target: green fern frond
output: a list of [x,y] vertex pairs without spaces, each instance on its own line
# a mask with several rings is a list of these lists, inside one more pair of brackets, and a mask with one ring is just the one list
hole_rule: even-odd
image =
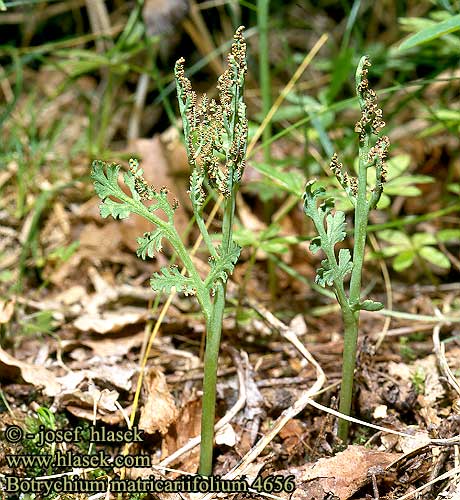
[[182,275],[177,266],[171,266],[168,268],[164,267],[159,271],[162,273],[154,273],[150,281],[151,286],[154,291],[161,292],[170,293],[173,288],[174,287],[177,292],[181,292],[187,295],[195,295],[196,291],[195,284],[192,278]]
[[228,276],[232,274],[236,263],[237,262],[242,248],[232,241],[227,253],[223,254],[221,246],[217,247],[217,257],[209,257],[210,269],[209,275],[205,281],[205,286],[212,291],[215,291],[215,287],[220,279],[224,284],[227,280]]
[[157,230],[150,232],[145,232],[142,237],[137,238],[137,242],[139,246],[136,252],[137,256],[145,260],[146,256],[153,258],[155,252],[161,252],[162,248],[162,239],[166,236],[162,229],[158,228]]

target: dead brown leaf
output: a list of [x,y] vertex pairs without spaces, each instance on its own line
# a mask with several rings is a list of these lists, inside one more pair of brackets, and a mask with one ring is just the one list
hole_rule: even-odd
[[153,368],[146,373],[143,383],[143,389],[146,394],[146,400],[142,409],[139,424],[139,428],[143,430],[148,434],[152,434],[158,431],[163,435],[167,432],[170,425],[176,421],[178,414],[173,398],[169,391],[164,374],[157,369]]
[[369,481],[368,473],[370,468],[379,466],[384,469],[400,455],[398,454],[371,450],[362,446],[350,445],[346,450],[330,458],[323,458],[314,463],[310,463],[288,472],[296,476],[296,482],[300,485],[293,494],[292,500],[319,500],[334,495],[341,500],[347,500],[360,488]]
[[174,177],[180,178],[184,178],[188,184],[190,172],[190,167],[186,150],[181,138],[181,134],[176,126],[171,126],[161,134],[161,141],[164,153],[169,165],[169,170]]
[[54,374],[44,367],[19,361],[2,349],[0,347],[0,371],[1,379],[15,380],[21,377],[24,381],[33,385],[38,388],[41,388],[44,394],[51,397],[57,395],[61,390],[61,386]]
[[[90,421],[94,421],[94,409],[96,406],[96,420],[100,420],[107,424],[114,425],[124,421],[124,417],[122,413],[115,404],[119,397],[119,393],[114,390],[110,390],[106,389],[100,390],[92,384],[85,389],[77,389],[59,396],[59,403],[74,415],[80,418],[83,418]],[[129,409],[125,409],[125,413],[129,416]]]
[[137,333],[137,334],[125,337],[119,337],[115,339],[105,338],[98,340],[85,339],[81,341],[81,344],[88,347],[93,350],[94,353],[101,357],[124,357],[135,347],[141,346],[144,338],[144,331]]
[[[187,402],[180,408],[177,420],[169,427],[168,432],[165,436],[162,443],[162,459],[167,457],[187,443],[190,439],[195,437],[200,434],[201,428],[201,400],[197,399],[192,399]],[[196,472],[198,467],[199,455],[199,448],[195,448],[187,454],[183,455],[180,461],[176,462],[175,467],[190,472]]]
[[305,431],[304,427],[301,421],[297,419],[291,419],[280,431],[279,435],[283,441],[283,448],[288,455],[292,455],[299,444],[302,444],[302,437]]
[[136,324],[147,321],[148,315],[148,311],[144,308],[140,308],[128,306],[119,308],[115,311],[107,311],[99,313],[98,312],[85,314],[76,319],[73,324],[79,330],[84,332],[91,331],[103,334],[116,332],[121,330],[127,326]]

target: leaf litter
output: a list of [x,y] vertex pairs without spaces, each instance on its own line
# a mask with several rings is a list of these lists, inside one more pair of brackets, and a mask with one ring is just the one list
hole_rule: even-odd
[[[130,412],[145,332],[158,313],[148,305],[157,296],[145,285],[151,273],[167,262],[141,262],[132,255],[134,235],[149,229],[139,223],[100,223],[95,197],[84,204],[79,191],[70,189],[46,212],[40,233],[41,257],[46,257],[42,276],[51,286],[39,289],[32,280],[21,295],[0,302],[0,322],[4,349],[0,349],[0,375],[5,398],[16,414],[33,412],[26,396],[33,389],[40,404],[87,420],[122,426]],[[382,499],[389,491],[401,495],[426,483],[435,467],[452,467],[452,461],[442,457],[443,446],[430,446],[431,438],[448,439],[459,434],[458,394],[446,382],[446,373],[440,369],[440,354],[432,355],[433,343],[418,339],[417,360],[411,360],[402,343],[386,341],[378,354],[360,358],[355,414],[367,422],[377,420],[380,426],[412,433],[411,437],[380,433],[358,436],[360,427],[355,426],[355,439],[367,439],[369,448],[353,444],[343,451],[329,456],[338,446],[334,440],[335,420],[307,404],[299,413],[286,421],[255,458],[245,462],[245,472],[254,479],[258,473],[295,474],[297,490],[290,498],[362,498],[375,495],[372,486],[374,476]],[[268,434],[285,410],[291,410],[318,378],[314,369],[275,328],[269,326],[256,314],[258,304],[245,304],[239,312],[249,318],[233,316],[226,323],[225,343],[238,346],[245,372],[246,401],[240,412],[218,432],[216,467],[223,475],[233,468]],[[200,319],[177,298],[154,346],[142,391],[140,424],[154,438],[148,451],[159,463],[199,434],[200,398],[199,355],[202,327]],[[289,327],[323,369],[332,386],[338,379],[341,348],[341,326],[334,311],[327,317],[304,314],[305,300],[319,307],[328,303],[321,299],[312,302],[311,290],[297,279],[278,273],[283,294],[277,307],[297,314]],[[188,167],[176,159],[182,154],[176,138],[169,147],[159,136],[134,142],[129,152],[142,156],[147,177],[181,195],[185,190],[179,179]],[[23,221],[8,218],[8,225],[2,225],[2,271],[9,270],[14,281],[20,252],[18,242],[26,243],[33,215]],[[218,417],[223,417],[238,397],[239,387],[232,357],[223,353],[220,369]],[[415,293],[405,284],[400,287],[398,302],[414,314],[433,314],[433,303],[445,298],[440,292]],[[53,324],[43,337],[23,339],[17,321],[35,311],[51,311]],[[81,109],[51,155],[65,156],[75,140],[89,125]],[[247,295],[262,300],[268,297],[260,284],[265,277],[266,252],[257,252],[255,267],[248,280]],[[294,248],[281,257],[297,274],[311,278],[316,264],[306,253]],[[39,125],[44,131],[52,120],[79,100],[71,90],[39,114]],[[454,337],[443,360],[456,378],[460,368],[456,326],[445,324],[441,338]],[[52,96],[63,78],[48,68],[38,73],[39,89]],[[262,215],[250,213],[242,203],[241,223],[249,232],[266,228]],[[18,165],[10,165],[0,176],[0,185],[8,189],[1,210],[12,200],[11,183]],[[173,464],[176,469],[197,471],[197,446]],[[424,162],[430,153],[420,139],[409,136],[416,155]],[[289,236],[303,224],[291,213],[281,224]],[[440,489],[439,498],[457,498],[458,488],[453,481]],[[426,200],[409,199],[404,206],[410,214],[426,208]],[[334,387],[316,398],[327,406],[334,407]],[[377,321],[363,321],[363,335],[372,337]],[[181,231],[189,220],[186,202],[182,200]],[[237,285],[243,281],[247,267],[244,261],[235,275]],[[178,351],[193,351],[194,360],[189,364]],[[31,270],[42,265],[29,255],[26,264]],[[93,79],[78,80],[89,91],[96,85]],[[48,172],[40,173],[37,185],[45,185]],[[403,320],[393,320],[393,327],[408,325]],[[288,141],[284,145],[288,155],[293,146]],[[78,239],[79,245],[74,250],[69,246]],[[171,165],[179,167],[171,176]],[[34,363],[46,359],[46,366]]]
[[[55,397],[53,407],[61,412],[64,408],[73,415],[91,421],[97,420],[112,425],[123,425],[125,420],[121,407],[129,414],[129,394],[137,377],[135,365],[127,369],[127,354],[130,359],[142,345],[144,334],[142,327],[151,317],[146,308],[132,305],[146,302],[155,297],[148,290],[136,285],[119,285],[105,273],[101,273],[91,266],[89,270],[89,283],[95,292],[87,292],[87,287],[77,284],[42,301],[40,307],[62,313],[69,337],[61,340],[69,367],[72,351],[80,346],[89,348],[92,354],[77,358],[77,367],[95,358],[98,365],[79,370],[74,367],[65,375],[55,362],[47,369],[36,370],[36,366],[20,362],[2,352],[2,376],[9,376],[11,380],[24,381],[44,388],[44,394]],[[416,431],[412,439],[400,438],[393,440],[380,436],[380,450],[372,450],[354,445],[343,452],[302,465],[290,465],[288,469],[277,468],[277,473],[295,474],[297,490],[292,498],[321,498],[328,494],[346,500],[362,489],[370,488],[372,477],[368,472],[379,465],[384,470],[376,476],[379,485],[394,481],[398,472],[384,469],[402,455],[425,448],[429,441],[427,431]],[[311,380],[313,373],[296,358],[271,331],[256,320],[243,325],[243,331],[269,338],[268,344],[273,351],[262,358],[251,354],[246,363],[251,387],[242,420],[236,420],[234,424],[226,424],[218,434],[219,463],[229,467],[236,464],[235,450],[245,454],[254,444],[254,433],[269,432],[263,419],[294,404],[302,392],[294,385],[290,390],[291,397],[282,398],[275,387],[266,389],[256,397],[255,389],[258,380],[296,376],[300,374]],[[199,433],[200,402],[194,393],[195,382],[167,384],[165,376],[153,368],[144,379],[140,426],[153,435],[157,433],[162,436],[161,457],[166,458]],[[393,427],[409,430],[398,418],[397,410],[413,392],[419,408],[410,410],[419,415],[421,423],[439,426],[443,416],[433,419],[438,413],[436,406],[447,397],[437,366],[437,356],[430,354],[410,364],[390,360],[373,366],[385,366],[386,376],[396,381],[399,388],[396,396],[378,389],[376,402],[386,403],[386,412],[380,420],[385,427],[387,421]],[[279,432],[279,437],[267,443],[271,453],[259,457],[259,468],[267,468],[288,458],[291,464],[302,463],[302,456],[312,452],[314,434],[323,432],[316,425],[309,429],[301,419],[289,419]],[[318,345],[311,348],[326,368],[338,360],[339,348],[335,355],[328,346],[333,336],[312,333],[301,314],[290,322],[290,329],[299,339],[315,338]],[[180,470],[196,471],[198,460],[198,447],[173,465]],[[221,387],[221,402],[225,401],[227,393],[234,393],[235,387],[229,378]],[[414,391],[414,377],[418,374],[423,377],[424,390],[417,395]],[[194,320],[186,319],[191,335],[201,330]],[[163,356],[159,348],[159,364],[171,371],[171,366]],[[183,315],[178,309],[170,326],[174,335],[174,323]],[[334,445],[332,435],[327,431],[322,438]],[[261,428],[250,429],[258,414]],[[188,402],[184,400],[187,383],[191,391]],[[282,403],[271,407],[266,405],[271,399]],[[12,306],[8,305],[8,321],[13,318]],[[226,327],[236,328],[236,321],[229,321]],[[127,303],[113,311],[112,306],[121,302]],[[80,332],[81,337],[74,340],[72,332]],[[37,378],[37,373],[47,374],[44,379]],[[457,361],[453,353],[449,359]],[[416,481],[420,481],[422,476],[416,475]],[[408,460],[417,463],[416,457]],[[28,375],[32,369],[35,377]],[[117,365],[109,364],[116,359]],[[411,481],[409,472],[406,482]],[[361,411],[366,412],[366,404]],[[94,337],[103,334],[104,338]]]

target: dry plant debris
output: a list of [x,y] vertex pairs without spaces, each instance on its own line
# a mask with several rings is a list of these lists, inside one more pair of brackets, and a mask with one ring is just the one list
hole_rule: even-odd
[[[288,2],[278,20],[285,44],[274,30],[269,31],[274,98],[291,78],[299,55],[304,56],[320,37],[318,30],[331,34],[303,77],[300,73],[272,115],[272,130],[284,135],[271,143],[271,161],[266,168],[261,147],[248,159],[241,196],[237,200],[236,243],[247,246],[228,286],[228,317],[224,324],[223,355],[218,369],[215,474],[231,477],[279,474],[295,476],[296,491],[276,498],[406,500],[413,498],[459,499],[460,393],[458,237],[433,243],[444,230],[457,230],[459,209],[458,70],[450,61],[458,58],[458,32],[450,32],[390,61],[387,57],[405,34],[390,5],[361,6],[354,25],[338,22],[331,8]],[[134,2],[113,10],[79,2],[45,2],[32,22],[26,6],[1,12],[2,34],[23,33],[12,53],[1,44],[0,95],[11,112],[2,123],[0,190],[0,433],[11,423],[25,427],[44,410],[49,410],[59,427],[72,428],[83,423],[126,429],[147,337],[158,314],[157,295],[146,286],[151,273],[170,263],[171,247],[147,264],[133,257],[133,237],[148,230],[139,218],[102,224],[87,181],[88,165],[94,155],[141,157],[146,180],[180,195],[187,188],[188,164],[178,129],[166,121],[163,110],[174,49],[182,36],[191,36],[198,48],[183,39],[189,60],[202,64],[191,51],[210,56],[212,73],[220,73],[222,64],[214,49],[231,34],[231,21],[225,9],[214,2],[191,3],[191,17],[179,24],[188,2],[144,1],[145,21],[135,25],[153,30],[175,27],[166,50],[155,56],[160,78],[154,80],[149,50],[136,51],[147,39],[122,35]],[[358,60],[361,38],[376,47],[374,80],[387,118],[394,156],[407,158],[409,165],[401,176],[387,180],[401,182],[401,191],[389,199],[390,205],[376,212],[370,223],[384,253],[392,246],[379,238],[380,224],[430,242],[423,250],[429,257],[435,248],[450,262],[448,270],[416,254],[412,266],[400,273],[378,251],[365,263],[364,280],[370,295],[384,303],[389,289],[383,287],[376,258],[387,263],[394,310],[362,316],[352,427],[353,444],[341,452],[336,439],[336,415],[342,344],[340,317],[330,298],[311,290],[319,260],[306,252],[312,232],[297,203],[307,170],[335,190],[329,177],[328,146],[343,147],[340,157],[352,173],[350,130],[356,120],[347,85],[353,61]],[[152,474],[159,479],[180,477],[180,470],[195,474],[198,464],[203,322],[193,304],[176,295],[151,350],[139,403],[139,426],[146,431],[146,442],[130,446],[129,453],[150,455],[152,468],[127,468],[126,478]],[[76,12],[85,21],[88,8],[97,16],[87,25],[105,34],[78,32],[76,39],[54,40],[55,21]],[[251,126],[259,121],[260,95],[256,73],[258,38],[249,32],[250,57],[247,98]],[[149,71],[146,101],[138,120],[141,136],[126,147],[127,125],[134,106],[133,93],[142,75],[139,70]],[[422,2],[407,7],[405,29],[420,21],[434,24],[451,14],[434,3]],[[0,474],[12,474],[4,455],[24,453],[24,449],[0,439]],[[179,230],[184,235],[192,214],[185,195],[176,213]],[[225,495],[183,495],[156,495],[162,500],[222,499]],[[192,75],[200,91],[209,92],[207,67]],[[271,302],[269,262],[275,262],[276,300]],[[107,498],[105,493],[68,495],[73,500]],[[200,252],[193,258],[199,273],[207,265],[206,257]],[[205,21],[222,21],[223,33],[211,32]],[[275,211],[276,225],[266,216],[265,203]],[[350,45],[338,39],[350,25]],[[38,477],[71,472],[55,470],[38,472]],[[108,57],[106,50],[119,50],[118,37],[128,45]],[[198,234],[192,231],[185,240],[194,243]],[[209,232],[219,231],[219,223],[213,220]],[[94,472],[74,470],[83,479]],[[106,447],[112,457],[124,451]],[[245,498],[267,498],[252,491]],[[417,182],[428,175],[432,183]],[[210,215],[213,201],[203,209]],[[20,470],[25,477],[37,472]],[[156,85],[165,85],[161,97]],[[101,117],[111,118],[106,128]],[[374,352],[377,337],[383,341]],[[367,429],[365,422],[380,426]]]

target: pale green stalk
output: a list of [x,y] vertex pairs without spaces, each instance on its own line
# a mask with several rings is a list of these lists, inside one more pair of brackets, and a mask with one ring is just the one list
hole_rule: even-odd
[[[210,475],[212,471],[214,428],[216,400],[216,391],[218,360],[225,304],[226,287],[226,283],[219,282],[216,288],[216,292],[211,316],[207,322],[206,347],[204,361],[204,369],[202,411],[203,416],[201,424],[201,447],[199,473],[203,475]],[[228,251],[230,243],[232,240],[232,230],[235,205],[236,189],[234,189],[231,196],[225,203],[222,233],[222,245],[223,251]]]
[[[357,304],[360,300],[362,271],[367,233],[369,206],[367,199],[367,161],[369,150],[370,134],[366,134],[363,143],[359,145],[358,188],[355,210],[353,258],[353,267],[350,284],[349,304]],[[346,415],[350,415],[353,393],[353,386],[356,357],[360,313],[359,309],[353,312],[341,304],[344,327],[344,342],[342,376],[339,411]],[[341,418],[338,425],[338,436],[345,442],[348,435],[349,421]],[[364,58],[362,58],[356,72],[357,85],[361,80]],[[357,91],[360,107],[364,108],[365,104]]]
[[[199,106],[189,81],[185,76],[181,59],[176,65],[176,77],[179,105],[182,117],[186,147],[190,165],[193,170],[191,178],[190,194],[194,213],[204,240],[212,259],[223,258],[232,259],[236,248],[232,238],[232,232],[236,195],[244,166],[247,143],[247,123],[243,98],[244,75],[246,71],[245,46],[240,27],[235,36],[235,41],[228,59],[228,68],[219,79],[220,103],[209,102],[204,97]],[[203,400],[201,430],[201,443],[199,472],[203,475],[212,475],[213,450],[216,396],[217,368],[225,305],[226,279],[218,278],[213,289],[214,297],[211,313],[206,322],[206,345],[204,361]],[[201,205],[204,193],[203,188],[211,183],[224,198],[224,212],[222,226],[222,240],[219,251],[215,249],[205,224],[201,216]],[[226,169],[220,170],[220,162],[214,155],[215,151],[225,157]]]
[[[367,73],[370,64],[367,57],[362,57],[359,63],[356,74],[356,89],[362,114],[360,119],[356,125],[355,130],[359,135],[359,162],[357,179],[349,176],[338,161],[337,155],[332,156],[331,169],[353,204],[355,212],[354,229],[353,262],[349,250],[341,249],[336,256],[335,245],[345,239],[345,214],[339,211],[332,212],[334,203],[332,199],[327,199],[317,207],[317,201],[325,197],[325,190],[321,188],[313,190],[311,181],[307,184],[305,194],[305,212],[313,221],[319,236],[312,241],[310,248],[315,252],[321,248],[326,255],[315,281],[322,286],[332,286],[341,309],[344,328],[344,349],[339,411],[346,415],[350,415],[353,396],[353,385],[359,325],[359,311],[363,309],[373,311],[383,308],[382,304],[369,300],[361,301],[361,283],[366,241],[369,211],[375,207],[381,195],[386,174],[384,162],[389,144],[387,137],[378,138],[371,148],[371,134],[377,135],[383,124],[381,111],[377,106],[377,100],[375,92],[368,88]],[[338,435],[343,441],[347,441],[349,421],[340,418],[338,428]],[[367,169],[375,166],[375,186],[368,194],[367,181]],[[351,272],[351,277],[348,296],[344,286],[344,279]]]
[[[244,168],[246,152],[248,127],[243,96],[244,79],[246,71],[246,48],[241,27],[237,30],[228,59],[228,68],[219,79],[220,104],[204,96],[199,104],[184,70],[182,58],[177,62],[175,69],[179,106],[182,118],[186,149],[192,170],[189,193],[196,222],[209,253],[209,272],[206,280],[202,280],[183,242],[174,225],[174,213],[178,205],[177,201],[169,202],[167,189],[163,187],[158,191],[146,182],[137,160],[131,159],[129,172],[124,173],[124,184],[129,188],[131,195],[126,194],[118,184],[119,165],[111,166],[99,161],[94,162],[91,176],[94,181],[96,191],[102,200],[101,213],[102,217],[126,218],[133,212],[151,222],[155,229],[138,238],[139,247],[137,253],[141,258],[150,257],[162,249],[162,239],[167,240],[175,250],[185,268],[181,272],[174,266],[163,268],[151,277],[151,286],[156,291],[169,293],[174,289],[187,295],[195,295],[201,307],[206,323],[206,348],[204,364],[202,431],[200,462],[200,474],[208,475],[212,474],[212,464],[216,393],[217,367],[225,303],[226,281],[233,271],[241,249],[233,242],[232,232],[236,195]],[[215,247],[202,216],[206,198],[205,187],[210,185],[225,198],[221,246]],[[158,209],[165,215],[167,220],[154,214]],[[220,164],[225,157],[224,167]]]

